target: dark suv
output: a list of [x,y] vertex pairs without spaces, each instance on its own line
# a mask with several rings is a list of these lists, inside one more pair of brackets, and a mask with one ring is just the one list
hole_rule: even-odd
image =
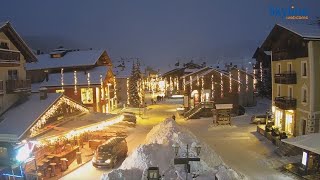
[[110,139],[106,142],[98,146],[93,158],[92,161],[93,166],[98,168],[103,167],[107,167],[114,168],[114,167],[118,160],[124,159],[127,155],[128,148],[127,147],[127,143],[125,139],[125,138],[120,137],[116,137]]

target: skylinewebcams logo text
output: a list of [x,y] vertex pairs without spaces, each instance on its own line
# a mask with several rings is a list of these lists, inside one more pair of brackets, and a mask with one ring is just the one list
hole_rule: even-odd
[[304,8],[298,8],[294,6],[290,6],[292,7],[283,8],[277,7],[269,7],[269,14],[272,16],[278,17],[290,20],[306,20],[309,18],[308,14],[309,14],[308,10]]

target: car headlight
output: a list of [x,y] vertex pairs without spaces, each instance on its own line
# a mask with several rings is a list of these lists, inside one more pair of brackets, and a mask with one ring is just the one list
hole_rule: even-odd
[[107,163],[109,164],[111,161],[111,159],[108,159],[104,162]]

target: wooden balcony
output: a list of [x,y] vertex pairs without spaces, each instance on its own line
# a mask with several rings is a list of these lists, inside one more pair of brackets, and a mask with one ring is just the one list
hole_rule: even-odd
[[3,95],[4,93],[4,87],[3,82],[4,81],[0,80],[0,95]]
[[286,72],[278,74],[275,74],[274,79],[275,79],[275,83],[280,84],[296,84],[297,82],[297,78],[296,73],[291,71],[292,72]]
[[297,100],[295,98],[289,97],[276,97],[275,100],[275,106],[283,110],[295,110],[297,105]]
[[0,49],[0,67],[10,67],[19,66],[20,64],[20,52],[16,51],[13,51],[4,49]]
[[29,80],[7,80],[6,83],[6,92],[9,93],[21,93],[30,92],[31,90],[31,81]]

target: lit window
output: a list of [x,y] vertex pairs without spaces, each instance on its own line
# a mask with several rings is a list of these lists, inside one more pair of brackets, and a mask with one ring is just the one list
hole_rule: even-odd
[[93,89],[91,88],[82,88],[81,91],[81,100],[83,104],[92,104],[93,102]]
[[18,80],[18,71],[16,70],[8,70],[8,80]]
[[8,155],[7,148],[3,147],[0,147],[0,159],[3,158],[8,158]]

